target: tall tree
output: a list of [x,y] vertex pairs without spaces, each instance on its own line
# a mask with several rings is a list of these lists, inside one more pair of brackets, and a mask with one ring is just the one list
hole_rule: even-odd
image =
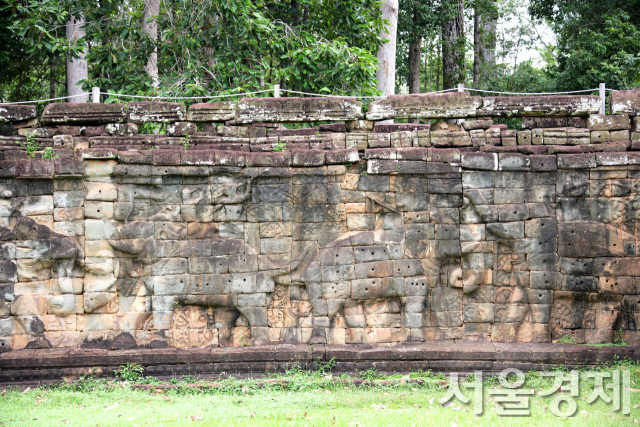
[[68,51],[73,56],[83,47],[81,43],[69,44],[66,37],[66,25],[71,12],[86,8],[84,1],[65,2],[57,0],[1,0],[0,5],[0,70],[0,97],[4,101],[15,101],[46,98],[52,95],[66,95],[64,90],[66,77],[65,57]]
[[497,5],[495,0],[478,0],[475,5],[474,10],[474,51],[473,74],[473,82],[476,87],[482,86],[492,76],[488,76],[495,70],[495,61],[497,18]]
[[587,89],[597,87],[599,82],[603,82],[609,87],[617,89],[640,87],[640,0],[530,0],[530,13],[535,18],[544,18],[550,22],[557,36],[557,69],[554,74],[559,86],[565,90]]
[[[85,49],[81,48],[75,57],[68,53],[66,61],[67,89],[68,96],[72,96],[67,102],[88,102],[88,96],[81,86],[81,82],[88,79],[88,65],[87,63]],[[66,24],[66,37],[69,45],[79,45],[82,39],[86,34],[83,28],[85,20],[82,14],[70,17]]]
[[376,75],[378,83],[377,87],[384,95],[391,95],[395,93],[396,61],[396,43],[397,33],[398,13],[399,5],[398,0],[385,0],[381,2],[382,18],[387,22],[380,34],[381,38],[387,41],[379,47],[377,55],[378,63],[378,69]]
[[441,48],[434,49],[436,40],[439,42],[443,24],[447,20],[446,17],[458,4],[445,0],[400,0],[400,6],[398,26],[397,68],[398,72],[397,87],[406,84],[410,93],[420,93],[421,69],[428,82],[424,84],[427,89],[437,73],[435,69],[428,72],[426,68],[420,67],[423,62],[431,64],[430,67],[434,69],[435,61],[434,53]]
[[[156,19],[160,11],[160,0],[144,0],[144,12],[143,17],[142,32],[148,36],[154,43],[157,42],[158,34],[158,27]],[[158,71],[158,66],[157,49],[156,46],[150,54],[145,70],[152,80],[152,86],[156,88],[159,86]]]
[[442,27],[442,50],[443,72],[443,88],[447,89],[455,87],[459,83],[465,82],[465,44],[464,21],[464,11],[463,0],[448,0],[453,7],[444,9],[447,11],[447,18]]
[[[255,90],[276,83],[285,82],[288,89],[303,91],[367,96],[380,94],[376,87],[377,51],[383,39],[379,36],[384,25],[378,0],[295,0],[293,9],[290,0],[162,0],[156,13],[151,0],[0,0],[7,3],[13,11],[9,30],[24,42],[23,57],[25,52],[37,59],[35,70],[46,79],[50,74],[48,55],[53,52],[60,58],[67,54],[71,64],[85,58],[88,62],[88,77],[82,86],[87,89],[94,85],[118,93],[197,96],[220,92],[239,92]],[[71,43],[66,40],[65,25],[71,17],[84,17],[86,35]],[[68,90],[81,87],[70,83]],[[18,87],[13,79],[8,85]],[[43,92],[50,87],[41,84]],[[154,60],[157,65],[157,75],[153,66]]]
[[[421,55],[422,35],[415,35],[409,45],[409,66],[408,79],[409,93],[420,93],[420,75]],[[413,23],[417,25],[419,22],[419,12],[414,9],[413,16]]]

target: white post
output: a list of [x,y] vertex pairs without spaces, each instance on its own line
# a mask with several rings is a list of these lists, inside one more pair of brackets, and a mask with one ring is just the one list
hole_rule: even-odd
[[100,88],[98,87],[92,87],[92,102],[95,103],[100,103]]
[[599,94],[601,99],[600,114],[603,115],[605,114],[606,93],[605,90],[605,83],[600,83],[599,86]]
[[465,86],[465,84],[464,83],[460,83],[459,85],[458,83],[458,92],[464,92]]
[[274,90],[273,88],[274,94],[274,98],[279,98],[280,96],[280,84],[274,84]]

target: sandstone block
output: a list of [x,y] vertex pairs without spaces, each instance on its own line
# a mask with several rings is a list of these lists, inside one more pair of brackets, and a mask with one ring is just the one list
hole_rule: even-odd
[[568,96],[564,95],[562,96],[520,96],[488,97],[482,98],[482,105],[476,113],[480,116],[507,117],[542,116],[584,116],[597,113],[600,106],[600,98],[596,96]]
[[192,122],[188,121],[189,122],[176,122],[172,123],[167,127],[166,131],[166,135],[171,136],[182,137],[187,136],[195,136],[198,132],[196,124]]
[[587,125],[590,131],[595,131],[630,130],[630,121],[629,116],[624,114],[614,115],[605,115],[593,114],[595,115],[590,115],[587,121]]
[[472,117],[476,117],[476,110],[481,106],[482,102],[481,97],[473,96],[466,92],[459,93],[454,91],[453,93],[429,94],[391,95],[386,99],[372,102],[369,107],[369,111],[367,114],[367,119],[372,120],[380,120],[392,118],[449,118]]
[[97,125],[109,123],[122,123],[126,117],[124,104],[78,103],[51,103],[45,107],[41,119],[42,124],[48,125],[53,124],[59,125],[63,124],[84,125]]
[[634,89],[635,90],[617,91],[610,92],[609,97],[609,105],[611,114],[623,114],[638,115],[640,112],[640,90]]
[[499,162],[497,153],[462,153],[461,157],[462,165],[463,169],[491,170],[498,170]]
[[194,104],[189,107],[187,115],[187,120],[191,122],[203,122],[207,123],[220,122],[224,122],[235,119],[236,115],[236,103],[233,101],[220,101],[216,102]]
[[276,122],[337,121],[357,120],[363,118],[361,111],[361,103],[352,98],[332,98],[323,97],[319,98],[244,98],[238,101],[237,123]]
[[[186,107],[183,103],[152,101],[153,102],[131,102],[127,104],[128,120],[136,124],[149,123],[169,123],[185,121],[187,118]],[[119,105],[117,104],[99,104],[102,105]]]

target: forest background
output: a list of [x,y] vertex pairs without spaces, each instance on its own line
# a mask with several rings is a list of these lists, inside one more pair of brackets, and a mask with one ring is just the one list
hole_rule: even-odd
[[[380,0],[61,0],[0,0],[0,103],[59,97],[86,91],[95,86],[109,92],[134,95],[189,96],[244,93],[268,89],[279,83],[283,89],[336,95],[369,96],[391,92],[381,87],[378,69],[381,47],[396,45],[391,90],[397,93],[414,93],[441,90],[463,83],[471,87],[496,91],[535,92],[565,91],[595,88],[603,81],[611,89],[640,88],[640,0]],[[397,36],[388,28],[397,19]]]

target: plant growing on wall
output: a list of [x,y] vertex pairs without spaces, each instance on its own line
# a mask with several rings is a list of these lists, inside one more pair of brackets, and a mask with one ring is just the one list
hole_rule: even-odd
[[44,159],[51,159],[59,157],[54,150],[50,147],[46,147],[43,152],[42,157]]
[[35,132],[31,132],[26,135],[26,142],[20,142],[21,146],[25,147],[27,156],[27,158],[32,159],[35,157],[35,153],[40,147],[41,149],[41,144],[37,143],[35,139]]

